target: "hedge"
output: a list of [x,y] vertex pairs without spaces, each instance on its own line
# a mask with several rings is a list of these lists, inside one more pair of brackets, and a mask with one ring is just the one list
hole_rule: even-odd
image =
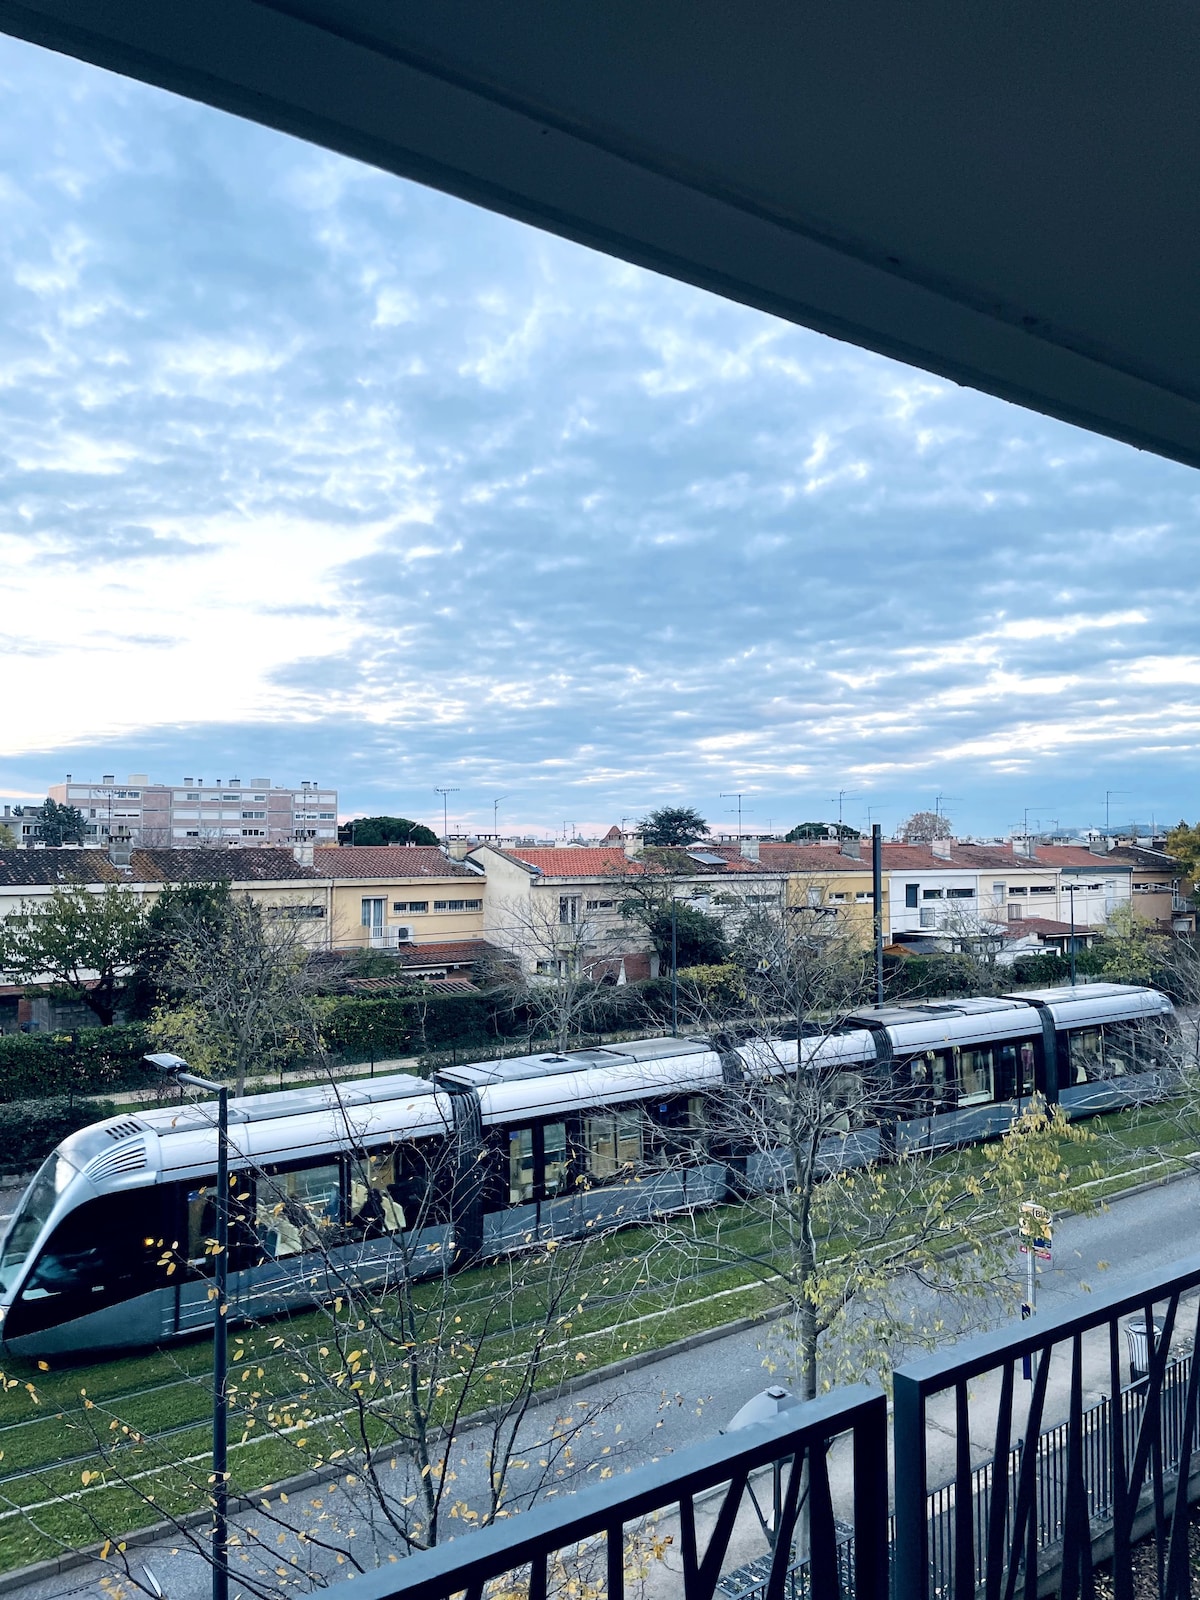
[[101,1028],[84,1029],[72,1034],[16,1034],[0,1036],[0,1102],[120,1091],[144,1086],[149,1076],[141,1061],[150,1046],[145,1027],[139,1023]]
[[69,1098],[23,1100],[18,1104],[0,1104],[0,1172],[24,1172],[36,1166],[67,1136],[80,1128],[113,1115],[114,1106],[90,1100],[72,1102]]

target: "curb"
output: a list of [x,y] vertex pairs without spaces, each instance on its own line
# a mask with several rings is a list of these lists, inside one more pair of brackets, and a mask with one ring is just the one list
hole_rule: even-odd
[[[562,1381],[539,1397],[539,1402],[557,1399],[772,1322],[787,1314],[788,1306],[782,1305],[725,1323]],[[98,1562],[101,1543],[75,1550],[0,1575],[0,1596]],[[334,1481],[347,1471],[346,1463],[339,1468],[312,1471],[230,1498],[229,1513],[232,1517],[268,1497],[296,1494]],[[175,1521],[155,1523],[129,1533],[122,1540],[128,1551],[156,1543],[182,1528],[193,1528],[207,1521],[212,1512],[205,1510],[185,1514]],[[1184,1168],[1118,1191],[1100,1203],[1104,1206],[1143,1194],[1188,1178],[1200,1176],[1200,1170]],[[496,1408],[487,1408],[459,1420],[458,1431],[485,1423],[496,1414]]]

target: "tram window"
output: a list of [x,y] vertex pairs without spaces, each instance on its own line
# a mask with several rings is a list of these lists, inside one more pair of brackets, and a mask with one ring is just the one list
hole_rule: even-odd
[[1071,1071],[1071,1083],[1080,1084],[1104,1077],[1103,1037],[1099,1028],[1073,1030],[1069,1036],[1069,1056]]
[[543,1192],[548,1197],[558,1194],[569,1186],[569,1152],[565,1122],[545,1123],[542,1128],[544,1161],[543,1176]]
[[509,1205],[514,1206],[533,1201],[535,1189],[535,1172],[532,1128],[509,1129]]
[[823,1094],[826,1131],[845,1135],[863,1125],[863,1104],[862,1081],[858,1074],[838,1073],[830,1079],[824,1088]]
[[616,1113],[589,1116],[584,1119],[584,1148],[588,1175],[601,1182],[615,1177],[624,1169],[641,1165],[643,1160],[643,1116],[639,1107]]
[[8,1237],[0,1267],[0,1289],[11,1290],[16,1277],[49,1217],[59,1195],[75,1175],[75,1170],[59,1156],[52,1154],[41,1167],[24,1199]]
[[1114,1077],[1137,1071],[1140,1064],[1139,1055],[1145,1056],[1144,1041],[1136,1025],[1118,1023],[1104,1027],[1103,1038],[1104,1071],[1106,1077]]
[[349,1174],[349,1202],[350,1230],[358,1237],[371,1237],[403,1231],[407,1225],[406,1211],[399,1197],[400,1188],[397,1171],[397,1153],[393,1148],[380,1151],[373,1151],[352,1159]]
[[329,1234],[341,1223],[341,1188],[339,1164],[335,1159],[320,1164],[287,1170],[274,1169],[258,1182],[257,1207],[257,1230],[264,1250],[274,1258],[286,1258],[329,1241]]
[[966,1105],[990,1102],[994,1097],[992,1049],[965,1048],[958,1051],[958,1075],[959,1103]]
[[910,1061],[915,1115],[922,1116],[952,1109],[956,1101],[953,1064],[946,1051],[928,1051]]
[[105,1306],[147,1292],[168,1281],[165,1267],[158,1265],[171,1241],[160,1234],[159,1196],[142,1189],[104,1195],[84,1203],[62,1219],[42,1249],[9,1316],[5,1332],[11,1336],[57,1325]]
[[1020,1074],[1017,1087],[1018,1094],[1032,1095],[1036,1088],[1036,1060],[1035,1047],[1032,1041],[1022,1041],[1018,1048]]

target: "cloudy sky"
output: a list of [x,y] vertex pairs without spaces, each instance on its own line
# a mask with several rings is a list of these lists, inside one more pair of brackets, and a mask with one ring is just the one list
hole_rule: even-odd
[[747,829],[829,815],[838,789],[849,821],[894,823],[937,797],[962,830],[1004,831],[1023,817],[1082,824],[1111,819],[1193,816],[1200,741],[1200,648],[1195,640],[1197,475],[643,272],[271,133],[10,40],[0,41],[0,279],[0,719],[0,796],[34,798],[65,774],[311,778],[340,787],[342,810],[439,816],[435,785],[453,785],[451,824],[501,824],[603,826],[662,802],[685,801],[729,827],[741,789]]

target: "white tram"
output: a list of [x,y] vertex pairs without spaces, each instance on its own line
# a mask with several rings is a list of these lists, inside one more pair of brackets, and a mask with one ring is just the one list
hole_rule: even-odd
[[[709,1205],[782,1182],[787,1168],[776,1154],[741,1147],[721,1132],[720,1112],[745,1078],[819,1068],[860,1083],[840,1130],[821,1153],[830,1166],[859,1164],[898,1150],[943,1147],[997,1136],[1035,1090],[1079,1117],[1158,1094],[1172,1007],[1153,989],[1093,983],[1077,987],[859,1011],[833,1036],[717,1049],[702,1040],[663,1038],[458,1066],[428,1082],[407,1074],[231,1101],[230,1316],[245,1321],[308,1303],[335,1274],[376,1282],[669,1213]],[[217,1135],[213,1103],[118,1116],[70,1135],[46,1160],[22,1198],[0,1249],[0,1331],[5,1349],[23,1356],[74,1355],[170,1341],[209,1327]],[[872,1083],[890,1085],[887,1116],[872,1118]]]

